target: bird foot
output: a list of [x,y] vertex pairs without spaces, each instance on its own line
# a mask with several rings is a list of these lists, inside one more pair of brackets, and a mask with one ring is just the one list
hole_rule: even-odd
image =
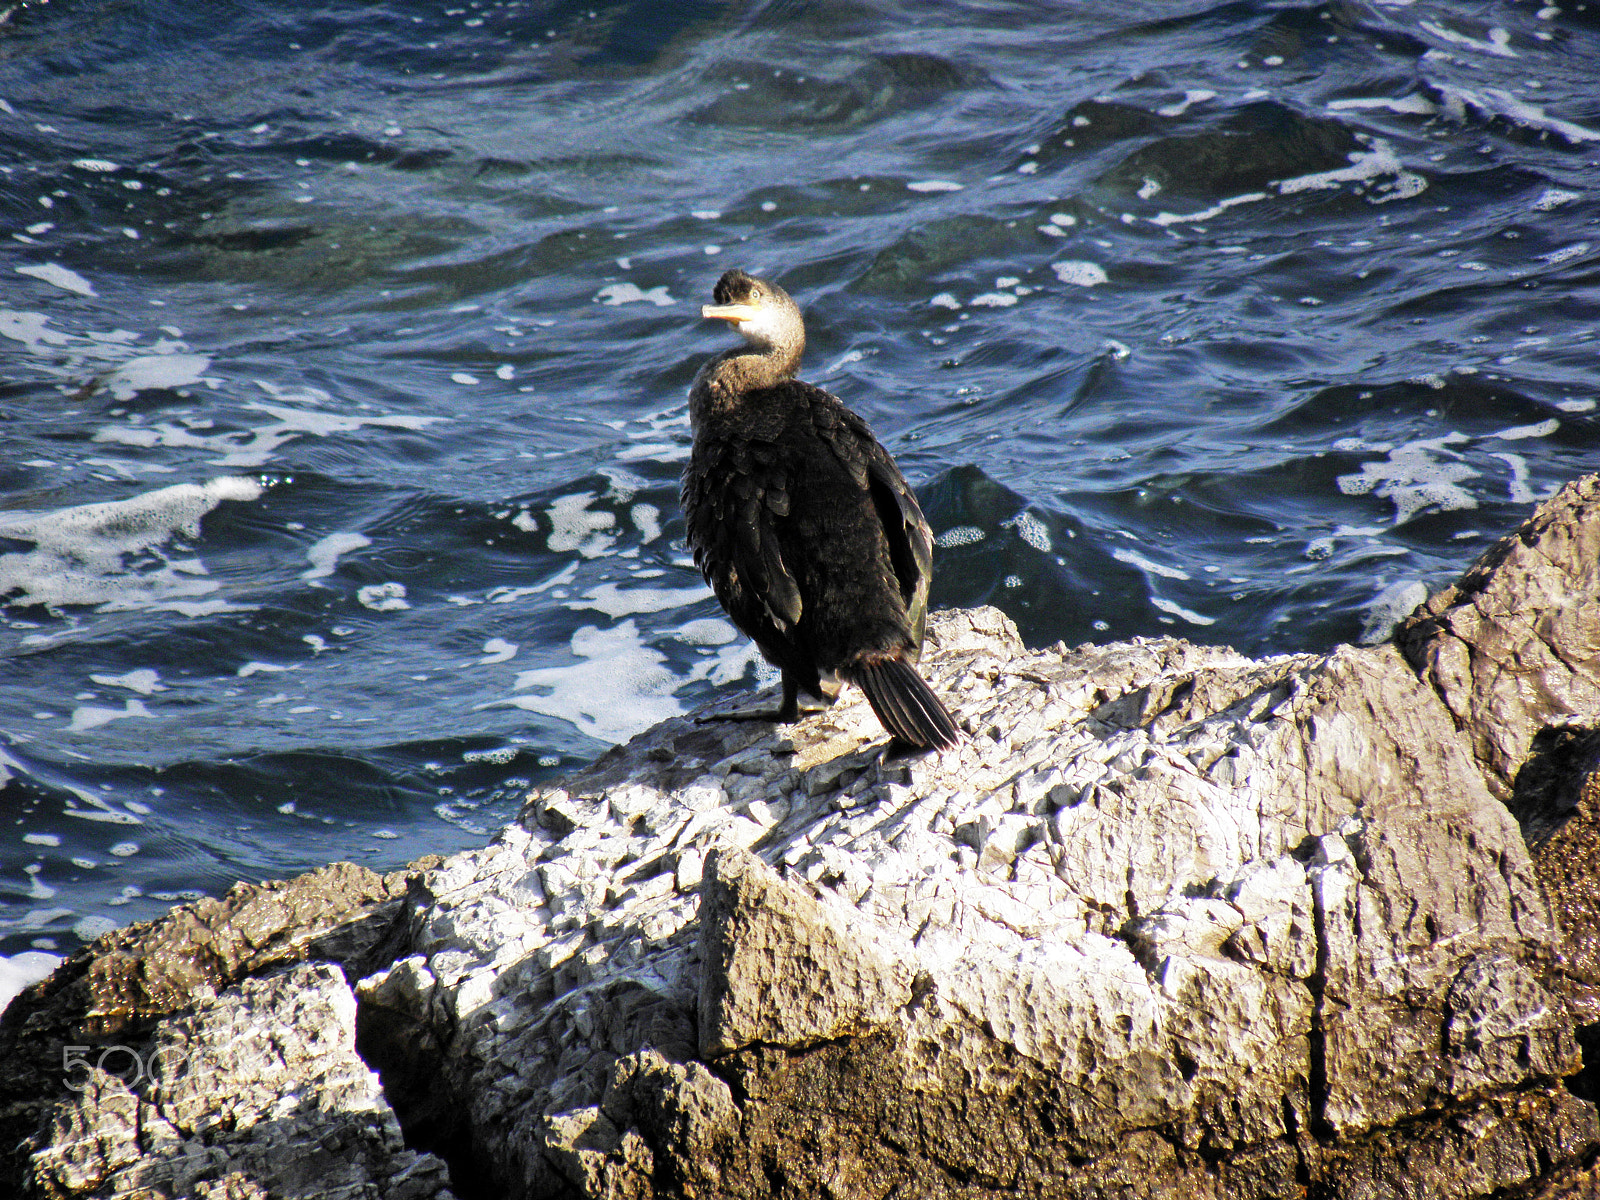
[[708,724],[716,722],[734,722],[767,721],[779,723],[786,723],[795,719],[793,714],[786,716],[782,710],[764,709],[760,710],[737,710],[724,713],[702,714],[694,718],[695,724]]
[[827,710],[833,705],[835,697],[826,695],[819,697],[807,694],[788,699],[776,709],[743,709],[722,713],[703,714],[694,718],[695,723],[702,724],[723,721],[769,721],[781,724],[791,724],[803,716]]

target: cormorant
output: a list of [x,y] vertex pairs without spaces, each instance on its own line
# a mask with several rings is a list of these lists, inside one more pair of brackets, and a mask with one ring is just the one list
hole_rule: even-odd
[[783,701],[778,711],[751,715],[789,722],[798,718],[798,692],[830,701],[842,680],[860,685],[884,728],[903,741],[919,747],[952,747],[962,737],[949,713],[913,666],[920,654],[931,573],[932,534],[909,485],[863,419],[832,394],[794,378],[806,339],[801,313],[789,294],[768,281],[733,269],[720,278],[701,316],[731,322],[748,344],[718,354],[700,371],[689,394],[694,449],[682,482],[681,499],[694,558],[727,613],[782,673]]

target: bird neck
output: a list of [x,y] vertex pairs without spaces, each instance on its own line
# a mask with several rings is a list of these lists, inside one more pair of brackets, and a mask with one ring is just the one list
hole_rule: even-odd
[[751,346],[737,347],[716,356],[702,369],[691,391],[690,416],[695,423],[705,414],[733,409],[745,393],[773,386],[795,376],[803,347],[802,343],[759,347]]

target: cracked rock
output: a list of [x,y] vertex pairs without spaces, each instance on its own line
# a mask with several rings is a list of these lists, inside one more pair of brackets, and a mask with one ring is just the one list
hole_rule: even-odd
[[[995,609],[933,613],[922,668],[973,738],[945,755],[899,753],[856,694],[789,727],[671,719],[528,799],[519,823],[415,877],[376,951],[358,960],[363,1046],[419,1149],[433,1144],[485,1194],[520,1198],[1032,1197],[1551,1196],[1600,1186],[1600,1130],[1581,1047],[1600,1044],[1600,917],[1600,770],[1600,480],[1571,485],[1407,623],[1394,643],[1260,659],[1171,639],[1028,650]],[[46,1103],[32,1162],[49,1195],[85,1195],[153,1169],[171,1194],[280,1194],[260,1163],[196,1137],[209,1112],[258,1111],[272,1088],[242,1081],[227,1102],[143,1097],[98,1076],[84,1096]],[[404,1172],[366,1076],[350,1064],[301,1073],[304,1094],[326,1096],[349,1187],[443,1187],[427,1153]],[[187,1038],[218,984],[176,993],[154,1036]],[[334,973],[304,978],[305,1003],[282,1009],[291,1024],[340,1005]]]

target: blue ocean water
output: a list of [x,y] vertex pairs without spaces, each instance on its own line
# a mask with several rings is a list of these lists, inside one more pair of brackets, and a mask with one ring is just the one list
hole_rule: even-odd
[[687,556],[675,489],[690,444],[684,393],[699,363],[728,340],[697,317],[718,274],[734,265],[776,277],[806,308],[811,339],[803,373],[864,413],[918,488],[937,536],[935,603],[1000,605],[1035,645],[1168,633],[1260,654],[1376,637],[1564,481],[1599,465],[1600,7],[1571,3],[804,3],[218,3],[29,1],[0,30],[0,954],[55,953],[183,899],[349,857],[380,869],[480,842],[515,812],[522,791],[670,715],[758,681],[757,658],[722,616]]

